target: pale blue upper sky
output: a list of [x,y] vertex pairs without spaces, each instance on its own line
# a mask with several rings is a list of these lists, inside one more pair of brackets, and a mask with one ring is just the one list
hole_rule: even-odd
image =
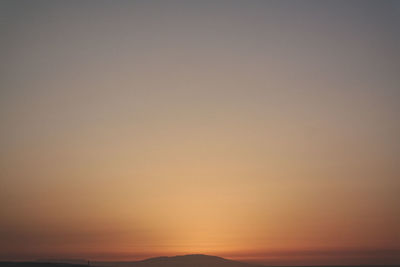
[[[23,259],[56,255],[90,257],[101,251],[114,258],[133,254],[203,252],[234,256],[247,248],[252,253],[282,249],[295,250],[314,249],[318,251],[339,249],[376,250],[399,249],[399,163],[400,1],[18,1],[0,1],[0,206],[1,210],[0,233],[0,259]],[[378,256],[371,260],[366,253],[347,259],[347,263],[400,261],[394,256]],[[337,263],[337,256],[316,259],[297,259],[302,263]],[[169,216],[161,208],[166,202],[179,217]],[[293,263],[293,258],[279,259],[276,264]],[[99,233],[109,245],[98,243]],[[259,256],[259,261],[270,262],[267,256]],[[71,233],[81,237],[73,240]],[[205,197],[209,202],[198,202]]]

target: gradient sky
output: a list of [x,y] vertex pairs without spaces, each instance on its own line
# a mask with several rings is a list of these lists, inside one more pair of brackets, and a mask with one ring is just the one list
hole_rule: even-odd
[[204,253],[269,264],[325,264],[400,263],[400,118],[400,52],[400,1],[17,1],[2,1],[0,5],[0,260],[24,260],[40,258],[83,258],[102,260],[134,260],[152,256],[194,253]]

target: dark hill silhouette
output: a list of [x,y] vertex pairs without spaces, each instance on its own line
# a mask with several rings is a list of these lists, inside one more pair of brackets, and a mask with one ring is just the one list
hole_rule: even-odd
[[194,254],[192,255],[188,255],[168,257],[165,256],[163,257],[150,258],[145,260],[132,262],[93,262],[93,265],[100,266],[123,267],[250,267],[255,265],[249,264],[230,260],[215,256],[204,255],[200,254]]
[[[126,262],[128,261],[114,262],[90,262],[90,267],[169,267],[267,267],[262,265],[256,265],[230,260],[215,256],[211,256],[198,254],[188,255],[168,257],[162,257],[150,258],[145,260]],[[0,267],[88,267],[87,260],[67,260],[52,260],[47,260],[50,262],[43,262],[39,261],[33,262],[0,262]],[[325,265],[325,267],[400,267],[400,265],[351,265],[331,266]],[[87,264],[74,264],[78,261],[80,262],[85,261]],[[306,266],[291,266],[294,267],[308,267]],[[317,267],[315,266],[308,266],[311,267]],[[59,261],[65,261],[63,263]],[[72,264],[67,262],[73,262]]]
[[[107,267],[254,267],[255,265],[234,261],[215,256],[212,256],[197,254],[189,255],[167,257],[159,257],[151,258],[139,261],[133,261],[129,262],[125,261],[117,262],[102,262],[98,261],[90,262],[90,266]],[[44,260],[39,260],[35,262],[0,262],[0,267],[88,267],[86,260],[71,260],[48,259]],[[78,263],[86,262],[86,264],[75,264]]]

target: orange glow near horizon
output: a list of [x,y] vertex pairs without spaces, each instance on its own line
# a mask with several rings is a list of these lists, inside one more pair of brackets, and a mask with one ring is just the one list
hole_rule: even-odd
[[361,264],[379,264],[400,263],[400,239],[399,104],[398,46],[399,4],[394,1],[359,2],[319,1],[196,1],[81,1],[39,1],[32,3],[21,1],[1,1],[0,30],[6,38],[0,49],[0,203],[0,260],[24,260],[42,258],[85,258],[93,260],[134,260],[164,255],[207,254],[272,265]]

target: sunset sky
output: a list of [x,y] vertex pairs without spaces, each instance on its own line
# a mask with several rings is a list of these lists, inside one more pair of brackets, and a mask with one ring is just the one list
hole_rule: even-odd
[[94,260],[134,260],[155,256],[200,253],[222,256],[232,259],[276,265],[390,263],[400,262],[400,1],[40,1],[0,1],[0,260],[30,260],[40,258],[82,258]]

